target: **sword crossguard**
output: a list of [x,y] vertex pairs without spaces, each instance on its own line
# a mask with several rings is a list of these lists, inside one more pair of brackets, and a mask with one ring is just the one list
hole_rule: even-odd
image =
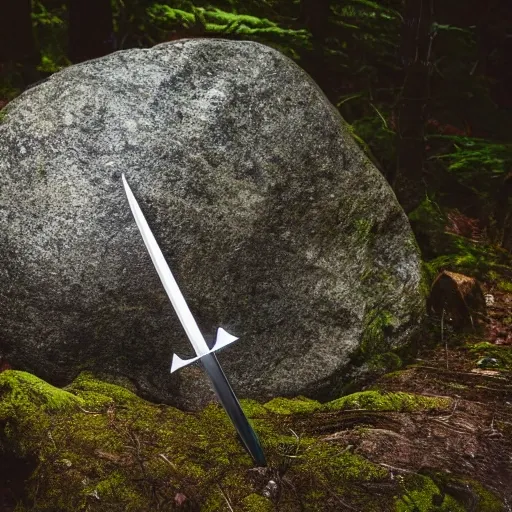
[[217,334],[215,344],[213,348],[202,354],[193,358],[187,359],[181,359],[178,355],[174,354],[172,360],[171,368],[170,373],[172,373],[183,367],[188,365],[202,358],[204,355],[212,353],[230,344],[239,339],[239,338],[234,336],[230,334],[222,328],[218,327]]

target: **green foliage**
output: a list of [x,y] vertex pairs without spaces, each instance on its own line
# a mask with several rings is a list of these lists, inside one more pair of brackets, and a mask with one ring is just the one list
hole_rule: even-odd
[[438,204],[431,198],[426,196],[417,208],[409,214],[409,219],[424,258],[428,260],[445,253],[450,245],[449,237],[445,232],[445,227],[447,223],[447,217]]
[[[371,107],[372,111],[368,112],[369,116],[360,118],[354,121],[351,126],[355,139],[377,167],[384,171],[391,168],[396,158],[395,152],[396,152],[395,144],[396,134],[394,130],[390,129],[386,119],[390,117],[391,113],[378,109],[365,96],[361,95],[356,100],[367,103],[365,110]],[[343,108],[344,102],[343,100],[337,104]]]
[[165,24],[171,27],[176,26],[188,28],[197,22],[194,13],[172,8],[164,4],[152,4],[146,11],[151,21],[156,24]]
[[451,174],[462,184],[483,200],[494,199],[502,184],[504,176],[508,173],[512,165],[512,144],[497,143],[492,141],[467,137],[438,135],[428,137],[432,141],[440,141],[445,144],[444,153],[430,157],[444,164],[445,170]]
[[286,54],[293,58],[298,58],[298,51],[309,48],[309,33],[305,30],[297,30],[281,26],[277,22],[251,15],[230,13],[216,8],[190,7],[187,11],[184,7],[180,9],[163,4],[156,3],[149,6],[146,11],[149,21],[156,33],[154,37],[162,39],[178,31],[190,31],[192,35],[219,36],[231,37],[254,40],[274,45]]
[[512,281],[499,280],[497,284],[498,288],[502,291],[509,293],[512,293]]
[[466,28],[434,22],[431,31],[434,41],[432,63],[433,72],[431,78],[431,93],[429,109],[431,117],[444,123],[449,123],[456,126],[467,125],[491,134],[496,138],[504,135],[501,127],[502,119],[490,97],[490,80],[478,72],[479,58],[479,50],[477,42],[476,26]]
[[425,266],[429,280],[431,283],[440,271],[447,270],[463,273],[482,280],[493,281],[495,276],[503,275],[512,275],[512,258],[509,252],[493,245],[477,243],[460,236],[449,234],[445,234],[449,244],[447,249],[448,253],[426,262]]
[[67,40],[67,25],[65,21],[67,14],[67,9],[64,3],[51,9],[47,8],[43,2],[38,0],[33,2],[32,19],[37,43],[41,53],[41,61],[38,70],[45,73],[53,73],[70,64],[66,56]]
[[427,197],[415,210],[409,214],[409,219],[415,233],[425,261],[424,267],[426,274],[427,282],[431,284],[440,271],[447,270],[463,273],[480,279],[498,283],[506,282],[500,276],[512,276],[512,257],[509,252],[495,245],[469,239],[446,231],[448,220],[447,216],[436,201]]
[[13,99],[21,93],[21,90],[18,88],[13,86],[11,81],[9,78],[0,79],[0,99],[9,101]]
[[337,41],[329,41],[332,50],[338,51],[336,57],[347,58],[343,63],[351,72],[351,80],[356,80],[359,84],[358,88],[366,89],[384,77],[379,76],[382,69],[394,69],[396,65],[396,53],[398,46],[397,34],[400,27],[401,18],[400,13],[382,3],[378,3],[365,0],[351,0],[339,4],[335,3],[331,6],[332,14],[330,19]]

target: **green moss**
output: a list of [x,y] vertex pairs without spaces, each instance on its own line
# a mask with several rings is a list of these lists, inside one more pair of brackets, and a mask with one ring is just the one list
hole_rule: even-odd
[[400,357],[396,354],[392,352],[385,352],[385,353],[376,355],[368,361],[368,368],[372,371],[376,371],[380,372],[387,373],[391,371],[400,369],[402,366],[402,361]]
[[[417,241],[422,253],[425,258],[430,259],[439,255],[445,253],[450,244],[449,239],[445,233],[445,228],[447,221],[447,217],[436,202],[427,196],[415,210],[411,212],[408,216]],[[432,279],[430,269],[426,266],[427,278],[430,283]]]
[[264,408],[276,414],[283,414],[287,415],[290,414],[305,413],[303,414],[314,412],[322,407],[318,401],[309,399],[305,397],[298,397],[293,399],[285,398],[276,398],[264,404]]
[[[0,77],[0,98],[10,101],[12,100],[21,94],[22,90],[14,85],[15,80],[13,75],[18,74],[11,69],[11,76],[6,78],[5,75]],[[7,70],[7,75],[9,75],[9,70]]]
[[7,116],[7,111],[3,110],[0,110],[0,124],[1,124],[6,120]]
[[42,179],[45,179],[47,176],[47,172],[45,168],[43,163],[39,162],[38,161],[37,168],[37,172],[38,176]]
[[101,480],[91,487],[84,489],[84,494],[93,496],[106,506],[110,504],[115,506],[116,503],[125,503],[129,504],[127,510],[139,510],[145,506],[147,502],[140,491],[134,484],[134,482],[130,482],[126,475],[119,471],[113,471],[105,479]]
[[431,290],[432,283],[435,278],[432,274],[431,270],[428,266],[425,261],[421,260],[421,272],[420,291],[425,300],[429,297]]
[[216,488],[210,495],[205,502],[201,508],[201,512],[215,512],[223,509],[226,505],[225,499],[219,489]]
[[33,408],[38,407],[48,412],[52,411],[76,409],[80,406],[84,405],[84,401],[71,393],[55,387],[38,378],[26,372],[10,370],[0,373],[0,393],[2,397],[0,404],[0,417],[6,417],[12,413],[12,408],[20,408],[24,412]]
[[255,400],[247,399],[241,399],[240,402],[242,408],[245,414],[250,418],[255,417],[259,417],[264,416],[268,414],[268,410],[259,402]]
[[68,390],[76,394],[85,398],[89,398],[95,402],[110,402],[115,401],[117,405],[128,406],[137,403],[143,402],[137,395],[121,386],[104,382],[97,379],[91,373],[83,372],[77,377],[71,385],[66,388]]
[[363,391],[346,396],[330,402],[322,406],[327,410],[340,410],[361,409],[377,411],[395,411],[399,412],[438,409],[446,409],[450,407],[452,403],[452,399],[445,397],[431,397],[400,392],[391,393],[387,393],[379,391]]
[[404,489],[404,494],[397,499],[395,505],[395,512],[464,512],[465,508],[461,505],[452,497],[441,492],[431,478],[421,475],[414,475],[405,478]]
[[485,488],[478,482],[474,480],[466,480],[466,482],[477,495],[478,497],[478,503],[476,506],[475,512],[505,512],[505,507],[501,500],[493,493]]
[[452,389],[458,391],[466,390],[470,387],[469,386],[456,382],[450,382],[438,379],[433,379],[433,383],[434,382],[449,389]]
[[409,219],[425,260],[424,267],[426,282],[430,285],[439,273],[444,270],[459,272],[481,279],[495,281],[499,276],[510,272],[512,265],[512,259],[507,251],[494,245],[483,244],[446,231],[448,220],[447,216],[435,201],[427,197],[414,211],[409,214]]
[[[465,500],[466,507],[458,508],[454,508],[454,510],[466,510],[469,504],[474,512],[504,512],[504,506],[498,497],[484,487],[478,482],[472,479],[466,477],[462,477],[445,472],[431,471],[427,475],[440,490],[442,495],[453,493],[455,491],[462,503]],[[460,493],[459,489],[464,489],[466,493]],[[475,504],[475,495],[477,499]],[[439,510],[444,510],[447,508],[443,508]],[[466,495],[466,500],[463,496]]]
[[362,339],[360,351],[363,355],[373,354],[383,352],[386,333],[386,330],[392,328],[396,321],[392,314],[387,311],[371,310],[366,313],[364,320]]
[[503,280],[501,281],[499,281],[497,285],[499,289],[503,291],[508,293],[512,293],[512,282]]
[[364,493],[358,492],[359,484],[372,482],[387,481],[389,477],[388,472],[383,468],[357,455],[329,444],[315,442],[306,447],[301,453],[295,464],[289,468],[287,475],[299,484],[304,481],[304,487],[296,489],[302,493],[303,510],[325,510],[327,498],[335,503],[349,503],[354,510],[377,511],[389,509],[386,505],[386,497],[382,495],[378,501]]
[[[211,404],[198,413],[186,413],[168,406],[150,404],[122,387],[100,381],[88,373],[81,374],[66,390],[55,388],[28,374],[11,370],[0,374],[0,419],[5,427],[0,433],[0,453],[12,452],[33,461],[34,469],[26,484],[26,495],[17,510],[45,512],[86,510],[96,512],[103,510],[141,512],[159,509],[163,503],[172,504],[177,493],[185,495],[192,510],[211,511],[231,508],[248,512],[274,510],[274,503],[262,495],[262,490],[270,478],[280,473],[279,510],[343,510],[345,502],[353,509],[368,512],[396,509],[403,512],[412,503],[431,502],[440,484],[427,480],[405,479],[402,486],[384,468],[341,446],[313,436],[316,426],[323,427],[326,415],[325,411],[363,406],[375,410],[411,410],[448,407],[448,400],[401,393],[361,392],[323,406],[302,396],[295,399],[274,399],[264,406],[252,400],[242,401],[260,438],[269,462],[268,470],[255,471],[250,457],[245,453],[226,414],[218,404]],[[493,507],[493,496],[483,488],[478,491],[484,506]],[[442,510],[459,511],[458,505],[451,497],[445,495]]]
[[471,241],[464,237],[448,233],[446,233],[447,243],[445,254],[437,257],[427,262],[426,267],[428,271],[429,277],[432,281],[441,270],[448,270],[463,273],[482,280],[492,280],[498,276],[509,273],[512,269],[512,258],[509,252],[496,246],[487,245]]
[[361,242],[368,242],[371,238],[371,234],[373,225],[373,221],[366,218],[363,218],[354,220],[354,228],[357,238]]

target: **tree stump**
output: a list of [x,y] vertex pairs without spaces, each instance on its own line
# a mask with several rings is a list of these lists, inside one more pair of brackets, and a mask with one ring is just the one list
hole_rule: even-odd
[[443,315],[443,310],[446,319],[450,321],[453,326],[456,330],[477,330],[480,323],[479,321],[486,312],[486,308],[484,296],[480,285],[476,279],[462,274],[447,271],[443,271],[437,277],[433,283],[428,303],[428,310],[439,316]]

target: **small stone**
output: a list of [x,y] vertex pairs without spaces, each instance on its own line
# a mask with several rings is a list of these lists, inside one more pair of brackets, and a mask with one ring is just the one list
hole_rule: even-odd
[[486,307],[487,306],[492,306],[495,304],[495,300],[493,295],[491,294],[485,294],[484,298],[485,298]]
[[499,362],[496,358],[490,357],[484,357],[477,362],[477,366],[480,368],[495,368],[499,366]]
[[275,480],[269,480],[269,481],[262,492],[263,496],[267,498],[272,499],[276,497],[278,492],[278,485]]
[[177,493],[174,498],[174,500],[176,504],[178,507],[182,505],[188,499],[187,496],[182,493]]

